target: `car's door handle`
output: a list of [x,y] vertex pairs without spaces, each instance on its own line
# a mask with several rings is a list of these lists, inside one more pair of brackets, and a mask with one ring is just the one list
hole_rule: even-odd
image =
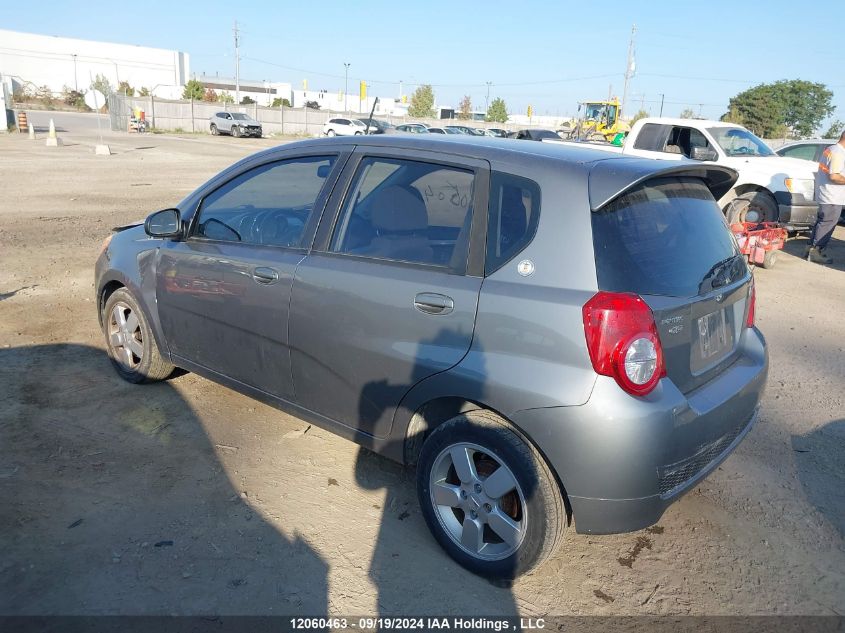
[[418,293],[414,300],[414,307],[419,311],[427,314],[440,315],[450,314],[454,308],[454,303],[452,298],[438,293]]
[[252,277],[256,282],[264,284],[272,284],[279,280],[279,273],[274,269],[267,267],[258,267],[253,270]]

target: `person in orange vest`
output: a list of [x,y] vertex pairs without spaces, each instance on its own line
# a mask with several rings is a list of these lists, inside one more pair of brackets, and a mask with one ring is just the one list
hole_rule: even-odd
[[826,247],[845,206],[845,132],[843,132],[837,143],[826,148],[821,157],[816,177],[817,200],[819,207],[816,224],[813,230],[810,245],[806,256],[807,260],[814,263],[829,264],[833,261],[826,253]]

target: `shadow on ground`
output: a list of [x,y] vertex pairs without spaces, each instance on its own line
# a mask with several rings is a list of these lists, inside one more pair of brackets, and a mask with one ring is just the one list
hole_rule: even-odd
[[[833,263],[825,267],[845,271],[845,240],[845,227],[840,225],[835,229],[834,234],[827,246],[827,253],[833,259]],[[784,252],[804,260],[810,243],[809,235],[803,235],[787,241],[784,247]]]
[[319,614],[327,612],[327,565],[304,540],[287,538],[255,512],[227,476],[200,421],[172,385],[167,382],[139,387],[122,382],[114,373],[103,351],[83,345],[47,345],[0,350],[0,547],[0,614]]
[[[806,435],[792,436],[791,440],[800,481],[807,499],[838,532],[841,538],[845,539],[845,478],[842,474],[842,450],[845,446],[845,418],[827,424]],[[838,446],[840,450],[831,451],[830,446]]]

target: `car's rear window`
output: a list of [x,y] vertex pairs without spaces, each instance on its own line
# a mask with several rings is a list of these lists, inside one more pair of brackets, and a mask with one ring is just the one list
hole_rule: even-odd
[[599,288],[603,290],[643,294],[691,297],[742,278],[748,273],[722,213],[708,189],[699,180],[683,178],[664,178],[650,181],[634,189],[592,214],[593,237]]

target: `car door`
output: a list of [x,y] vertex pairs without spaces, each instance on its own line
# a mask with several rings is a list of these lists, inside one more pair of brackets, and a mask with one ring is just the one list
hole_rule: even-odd
[[291,286],[295,270],[310,245],[330,188],[340,170],[341,153],[317,150],[288,155],[280,154],[243,170],[204,195],[191,222],[186,240],[165,242],[160,251],[157,272],[157,293],[158,309],[165,336],[177,366],[202,368],[285,399],[292,395],[288,341],[288,312]]
[[294,281],[290,320],[291,359],[297,403],[371,436],[384,437],[389,433],[396,409],[403,397],[418,381],[456,365],[470,348],[482,275],[489,169],[487,162],[422,151],[357,149],[336,189],[330,206],[339,208],[334,218],[323,217],[313,251],[299,264]]

